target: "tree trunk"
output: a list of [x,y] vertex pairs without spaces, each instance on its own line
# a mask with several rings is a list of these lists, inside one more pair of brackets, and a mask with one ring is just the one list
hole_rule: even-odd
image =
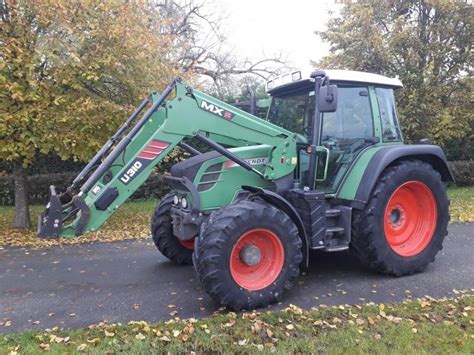
[[20,162],[14,162],[14,175],[15,197],[15,222],[14,224],[15,228],[31,228],[31,222],[29,209],[28,190],[27,172]]

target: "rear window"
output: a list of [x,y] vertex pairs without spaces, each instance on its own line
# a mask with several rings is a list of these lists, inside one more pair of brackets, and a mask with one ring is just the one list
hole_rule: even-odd
[[382,132],[382,137],[384,142],[392,142],[401,141],[402,137],[396,113],[395,99],[394,98],[393,89],[383,88],[376,88],[376,93],[379,110],[381,118]]

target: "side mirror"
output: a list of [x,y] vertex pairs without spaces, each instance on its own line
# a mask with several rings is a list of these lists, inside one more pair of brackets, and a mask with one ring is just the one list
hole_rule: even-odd
[[335,112],[337,108],[337,85],[327,85],[320,87],[318,100],[319,108],[320,112],[324,113],[325,112]]

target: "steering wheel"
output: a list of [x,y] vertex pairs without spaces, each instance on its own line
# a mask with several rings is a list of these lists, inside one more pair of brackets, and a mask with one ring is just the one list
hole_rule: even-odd
[[307,144],[308,142],[308,141],[307,137],[301,134],[297,133],[296,134],[296,139],[297,143]]

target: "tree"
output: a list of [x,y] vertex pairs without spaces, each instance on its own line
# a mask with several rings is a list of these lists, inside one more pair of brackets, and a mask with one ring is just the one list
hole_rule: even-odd
[[153,17],[157,14],[148,12],[148,5],[134,2],[88,0],[82,1],[50,0],[0,0],[0,124],[0,159],[12,162],[14,170],[15,184],[16,227],[25,228],[30,227],[26,170],[36,152],[46,153],[53,151],[63,158],[73,157],[77,159],[86,160],[98,149],[123,118],[125,112],[131,109],[130,104],[136,103],[145,91],[162,88],[179,71],[168,55],[173,52],[173,37],[159,32],[161,22],[166,24],[169,19]]
[[324,40],[330,43],[330,54],[317,64],[322,67],[359,70],[399,77],[404,85],[404,89],[397,93],[398,106],[405,136],[411,142],[427,136],[441,145],[454,137],[473,136],[473,117],[472,113],[473,87],[472,71],[473,67],[472,39],[474,35],[473,27],[474,17],[473,7],[465,1],[439,0],[362,0],[355,2],[345,2],[339,15],[330,19],[326,31],[316,33]]
[[197,73],[210,77],[216,85],[231,76],[244,74],[269,75],[274,70],[265,66],[270,63],[282,63],[278,58],[260,60],[255,63],[239,60],[226,51],[219,29],[220,17],[206,12],[205,3],[192,0],[144,0],[140,1],[62,0],[0,0],[0,160],[10,162],[15,180],[15,227],[30,228],[27,181],[28,167],[35,156],[51,154],[67,159],[87,161],[107,139],[147,91],[162,89],[176,74],[193,81]]
[[183,72],[193,72],[208,80],[204,81],[204,87],[221,97],[235,91],[235,87],[238,86],[243,77],[253,77],[265,80],[272,76],[288,69],[286,58],[281,54],[270,57],[266,57],[250,60],[246,58],[241,58],[234,54],[233,48],[227,42],[221,30],[222,24],[222,14],[213,12],[205,1],[188,0],[168,1],[156,1],[156,7],[161,15],[173,19],[162,30],[175,38],[174,43],[175,47],[180,49],[174,54],[175,61]]

